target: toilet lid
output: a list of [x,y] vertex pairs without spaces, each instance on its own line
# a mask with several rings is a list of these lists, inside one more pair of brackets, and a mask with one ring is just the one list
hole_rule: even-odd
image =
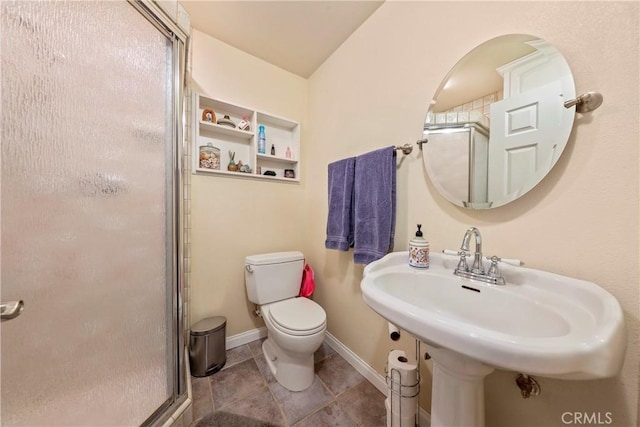
[[285,300],[270,304],[269,309],[270,316],[276,325],[285,329],[292,331],[311,331],[323,327],[326,321],[326,314],[322,307],[308,298],[300,297]]

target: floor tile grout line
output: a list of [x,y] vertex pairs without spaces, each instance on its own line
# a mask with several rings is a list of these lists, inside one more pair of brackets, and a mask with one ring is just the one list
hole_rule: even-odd
[[253,353],[247,342],[247,344],[243,344],[242,346],[236,347],[234,349],[226,350],[225,349],[225,353],[233,350],[237,348],[242,348],[240,347],[246,346],[249,352],[250,356],[245,359],[240,360],[236,360],[235,362],[231,364],[226,364],[225,362],[225,365],[222,370],[235,366],[250,359],[254,357]]
[[[271,396],[279,411],[283,421],[284,421],[284,427],[289,427],[289,423],[286,416],[284,409],[272,390],[268,383],[267,384],[267,389],[269,392]],[[266,384],[266,380],[265,378],[265,382]]]
[[334,399],[327,404],[313,411],[304,417],[297,421],[294,425],[298,424],[322,410],[333,403],[337,403]]
[[207,381],[207,388],[209,392],[209,399],[212,410],[213,411],[217,410],[216,409],[215,404],[213,397],[213,385],[211,381],[209,381],[211,380]]
[[[253,356],[240,362],[231,365],[232,367],[251,360],[255,363],[258,372],[262,378],[263,382],[263,386],[269,389],[269,386],[264,376],[260,370],[258,366],[257,362]],[[245,399],[258,393],[259,389],[258,391],[249,393],[248,395],[238,397],[226,403],[219,408],[219,410],[223,410],[232,404],[243,399]],[[211,399],[214,413],[216,410],[215,400],[213,398],[213,377],[211,377],[209,381],[211,393]]]
[[275,403],[279,410],[281,415],[284,422],[284,427],[290,427],[289,423],[286,417],[286,415],[282,406],[278,400],[273,393],[273,392],[270,387],[267,387]]
[[[281,417],[285,424],[285,427],[290,427],[282,406],[279,401],[274,394],[268,382],[266,377],[259,368],[258,371],[260,373],[267,388],[273,400],[280,412]],[[253,355],[252,357],[257,366],[258,363],[256,359],[256,355],[250,350]]]
[[[303,420],[320,411],[333,403],[338,403],[336,397],[326,384],[322,380],[315,372],[315,366],[316,364],[314,360],[314,378],[317,378],[320,384],[328,393],[331,397],[331,400],[327,403],[317,408],[299,420],[296,421],[293,425],[299,424]],[[283,418],[285,422],[285,427],[289,427],[293,426],[289,422],[287,418],[283,407],[281,403],[277,398],[268,383],[267,387],[279,409]],[[260,372],[263,376],[266,382],[265,376]],[[352,419],[350,415],[348,419]],[[320,361],[325,360],[321,359]],[[255,361],[255,354],[254,359]]]
[[[337,394],[335,394],[316,372],[314,375],[329,394],[332,398],[332,400],[323,406],[314,411],[298,421],[298,423],[323,409],[334,403],[336,403],[344,412],[347,417],[357,426],[361,426],[361,424],[356,421],[342,405],[338,400],[338,397],[345,393],[347,391],[359,385],[362,381],[353,386],[348,388]],[[314,372],[316,364],[325,360],[339,353],[334,353],[327,355],[316,363],[314,363]],[[364,377],[363,380],[367,380]]]
[[315,377],[317,377],[320,382],[326,390],[327,390],[334,400],[335,400],[336,396],[332,391],[321,378],[317,373],[314,373]]
[[341,392],[335,395],[335,400],[339,407],[344,411],[347,416],[356,426],[361,427],[365,427],[351,416],[351,415],[338,399],[348,391],[356,387],[362,383],[364,381],[369,381],[365,378],[362,378],[364,379],[356,384],[356,385],[349,387]]

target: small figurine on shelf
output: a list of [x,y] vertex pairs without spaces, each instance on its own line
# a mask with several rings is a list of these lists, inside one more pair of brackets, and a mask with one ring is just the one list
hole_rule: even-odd
[[216,122],[216,118],[215,114],[212,110],[208,109],[204,109],[202,115],[202,121],[207,122],[211,122],[215,123]]
[[239,172],[246,173],[250,173],[252,172],[251,168],[249,164],[242,164],[241,160],[238,164],[239,168]]
[[230,150],[229,153],[230,160],[228,165],[227,168],[228,171],[236,172],[238,170],[238,166],[235,162],[234,160],[235,156],[235,152],[234,152]]
[[230,119],[229,115],[224,115],[224,117],[220,119],[217,120],[217,124],[220,125],[227,126],[232,128],[236,128],[236,124]]
[[249,118],[246,116],[244,116],[240,122],[239,121],[238,127],[240,130],[249,131],[250,131],[250,125]]

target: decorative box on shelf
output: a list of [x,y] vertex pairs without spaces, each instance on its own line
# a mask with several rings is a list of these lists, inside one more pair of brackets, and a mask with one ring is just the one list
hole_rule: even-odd
[[[298,122],[212,98],[198,93],[193,93],[195,130],[194,139],[193,174],[223,175],[244,178],[252,178],[288,182],[300,182],[300,126]],[[258,128],[264,125],[265,137],[265,153],[259,153]]]

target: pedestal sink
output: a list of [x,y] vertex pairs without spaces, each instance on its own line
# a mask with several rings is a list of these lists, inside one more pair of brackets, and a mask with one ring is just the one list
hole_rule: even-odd
[[594,283],[529,268],[501,265],[501,272],[507,284],[500,286],[454,276],[453,272],[458,262],[457,257],[432,252],[430,269],[420,270],[408,267],[408,252],[394,252],[366,266],[361,284],[363,300],[378,314],[426,344],[434,364],[431,427],[484,426],[483,378],[497,368],[546,377],[575,380],[604,378],[616,375],[622,366],[626,345],[626,335],[622,310],[617,300],[609,293]]

